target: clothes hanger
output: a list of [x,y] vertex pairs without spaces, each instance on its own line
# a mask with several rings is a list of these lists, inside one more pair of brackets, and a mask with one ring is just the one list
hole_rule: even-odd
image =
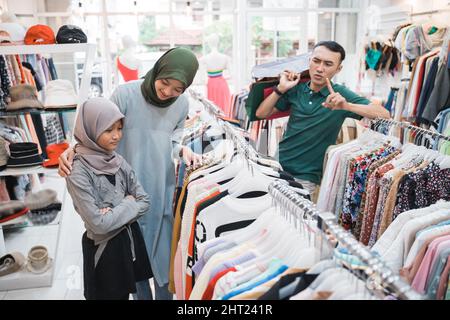
[[[251,239],[255,246],[256,250],[264,253],[254,259],[243,264],[242,267],[246,267],[252,263],[267,263],[274,257],[282,259],[287,265],[295,267],[295,262],[298,258],[304,243],[306,243],[305,239],[301,237],[296,228],[290,223],[286,222],[286,218],[289,216],[286,210],[279,208],[280,213],[277,217],[273,217],[269,222],[270,223],[265,230],[265,237],[257,239],[258,240]],[[293,243],[303,244],[301,246],[285,245]]]
[[244,242],[250,239],[257,237],[261,231],[267,228],[273,224],[274,219],[278,219],[278,215],[275,208],[272,207],[263,212],[253,223],[246,227],[241,229],[236,230],[226,235],[219,237],[227,241],[232,241],[238,243]]
[[231,196],[235,197],[239,197],[239,196],[249,192],[256,191],[268,192],[269,185],[275,180],[261,173],[253,167],[252,170],[242,170],[234,179],[229,182],[228,186],[228,191]]

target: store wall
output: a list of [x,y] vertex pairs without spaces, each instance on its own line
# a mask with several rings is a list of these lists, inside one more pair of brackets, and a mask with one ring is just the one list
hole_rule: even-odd
[[5,0],[0,0],[0,12],[1,10],[0,14],[1,13],[7,10],[7,1]]
[[[415,0],[391,0],[392,5],[407,6],[411,8],[412,17],[412,21],[416,23],[426,22],[431,19],[438,24],[449,25],[450,21],[450,0],[431,0],[427,1]],[[436,10],[441,12],[431,14],[415,15],[415,14],[432,11]]]

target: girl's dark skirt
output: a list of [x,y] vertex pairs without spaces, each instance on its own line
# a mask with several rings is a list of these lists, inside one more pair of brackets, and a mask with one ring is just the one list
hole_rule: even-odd
[[94,300],[105,299],[109,300],[124,299],[128,299],[130,293],[136,292],[136,282],[148,279],[152,277],[152,271],[145,244],[140,228],[137,222],[133,222],[130,226],[132,232],[134,244],[136,260],[133,262],[132,258],[131,243],[127,229],[122,230],[117,236],[109,240],[100,258],[96,267],[94,269],[95,255],[98,246],[95,245],[93,240],[87,238],[86,231],[83,235],[82,239],[84,282],[84,295],[87,300]]

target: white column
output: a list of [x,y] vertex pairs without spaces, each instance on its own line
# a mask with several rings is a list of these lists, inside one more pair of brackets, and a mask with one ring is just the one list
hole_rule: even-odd
[[303,8],[305,9],[300,15],[301,20],[300,25],[300,30],[299,49],[299,54],[305,53],[308,52],[308,14],[309,0],[304,0],[303,3]]
[[113,74],[112,69],[113,62],[111,56],[111,52],[109,44],[108,21],[107,9],[106,4],[106,0],[102,0],[102,16],[103,38],[102,50],[103,56],[103,64],[102,62],[104,73],[102,77],[103,87],[103,95],[108,98],[111,93],[112,87],[112,80],[111,75]]
[[233,77],[235,84],[235,90],[237,91],[244,87],[247,83],[247,77],[246,73],[247,67],[247,58],[250,51],[250,44],[251,44],[249,35],[247,18],[248,20],[246,1],[238,0],[236,2],[234,30],[233,44],[233,50],[234,54],[233,61]]

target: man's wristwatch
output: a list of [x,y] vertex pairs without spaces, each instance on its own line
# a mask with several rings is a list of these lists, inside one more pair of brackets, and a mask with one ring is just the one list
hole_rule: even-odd
[[283,93],[279,90],[277,86],[275,86],[274,85],[273,90],[277,95],[281,96],[285,93]]

